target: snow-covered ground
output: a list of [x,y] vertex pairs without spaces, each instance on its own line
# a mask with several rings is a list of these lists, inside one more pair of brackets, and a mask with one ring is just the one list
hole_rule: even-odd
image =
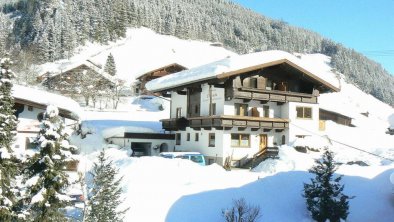
[[[231,207],[232,200],[244,198],[248,203],[262,207],[262,221],[312,221],[308,215],[302,193],[303,183],[308,183],[311,176],[307,171],[313,164],[313,158],[318,157],[319,153],[309,154],[298,153],[291,147],[283,146],[281,150],[281,160],[266,160],[252,172],[245,170],[226,171],[218,165],[202,166],[186,160],[155,157],[147,157],[135,158],[129,157],[128,153],[114,148],[107,150],[111,158],[120,170],[123,177],[122,185],[124,192],[124,202],[118,209],[130,208],[125,217],[125,221],[221,221],[221,210]],[[342,181],[345,185],[344,193],[356,197],[350,201],[350,213],[347,221],[392,221],[394,214],[393,203],[394,199],[389,179],[390,174],[393,170],[392,165],[363,167],[355,165],[342,165],[336,173],[345,175]],[[93,161],[97,153],[93,153],[86,157]],[[91,166],[91,161],[86,163]]]
[[[238,170],[227,172],[217,165],[203,167],[185,160],[172,160],[153,157],[131,158],[126,151],[114,149],[107,150],[123,177],[124,203],[120,208],[131,207],[126,216],[126,221],[221,221],[221,210],[231,206],[232,199],[245,198],[247,202],[261,207],[263,221],[311,221],[306,208],[305,201],[301,195],[304,182],[309,182],[310,175],[308,170],[322,153],[317,152],[299,153],[289,146],[281,146],[280,151],[280,159],[265,161],[252,171]],[[319,147],[327,146],[336,153],[336,160],[342,163],[337,173],[344,175],[345,193],[356,197],[350,201],[349,221],[392,221],[394,217],[394,201],[393,186],[390,182],[390,175],[394,170],[393,162],[353,149],[357,148],[390,159],[394,159],[394,136],[384,133],[394,120],[394,109],[360,90],[342,79],[340,92],[320,95],[319,102],[321,107],[350,116],[355,127],[348,127],[327,121],[325,131],[315,131],[315,138],[308,141]],[[114,55],[119,76],[131,82],[134,77],[159,66],[175,62],[190,68],[230,56],[235,54],[221,48],[211,46],[205,42],[179,40],[175,37],[158,35],[147,29],[130,29],[126,39],[104,46],[91,45],[80,49],[81,53],[68,61],[62,61],[42,66],[57,69],[64,64],[90,59],[102,64],[110,52]],[[74,137],[72,142],[80,147],[85,157],[79,168],[87,172],[98,153],[93,151],[103,148],[103,131],[108,128],[119,127],[144,127],[159,131],[161,126],[159,120],[169,117],[169,101],[160,99],[126,98],[117,110],[85,110],[83,115],[83,132],[90,132],[85,139]],[[336,76],[328,65],[330,58],[322,55],[305,55],[299,54],[298,57],[331,75]],[[370,166],[349,165],[345,163],[361,161]],[[164,110],[159,110],[159,104],[163,104]],[[369,113],[367,117],[360,113]]]

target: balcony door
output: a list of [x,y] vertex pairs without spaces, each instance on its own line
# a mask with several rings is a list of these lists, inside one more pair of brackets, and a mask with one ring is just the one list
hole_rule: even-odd
[[248,105],[246,104],[235,104],[235,112],[237,116],[248,116]]
[[267,134],[260,134],[260,141],[259,148],[259,152],[264,152],[266,150],[267,146]]

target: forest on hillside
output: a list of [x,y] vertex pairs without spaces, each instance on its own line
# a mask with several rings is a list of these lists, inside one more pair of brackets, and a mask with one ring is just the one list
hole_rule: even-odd
[[359,53],[305,29],[290,26],[283,21],[273,20],[226,0],[119,0],[115,1],[107,0],[0,0],[1,4],[0,23],[0,54],[5,51],[16,52],[17,61],[21,61],[28,57],[32,63],[41,63],[71,57],[75,52],[76,47],[90,41],[104,44],[111,41],[124,37],[128,27],[137,27],[144,26],[152,29],[161,34],[172,35],[184,39],[204,40],[223,43],[225,47],[240,53],[245,53],[275,49],[284,50],[290,52],[313,53],[322,53],[332,57],[331,63],[335,70],[345,75],[349,81],[360,87],[364,91],[393,106],[394,102],[394,78],[382,66]]

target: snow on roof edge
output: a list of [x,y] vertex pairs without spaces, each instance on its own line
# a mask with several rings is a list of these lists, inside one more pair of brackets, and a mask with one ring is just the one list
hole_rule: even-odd
[[42,90],[28,87],[20,85],[14,84],[12,93],[13,97],[19,99],[29,101],[43,105],[47,106],[52,105],[56,106],[61,109],[68,111],[77,117],[80,118],[82,112],[81,108],[77,102],[70,98]]
[[102,135],[105,139],[118,136],[119,137],[123,137],[124,135],[124,133],[160,133],[155,130],[151,128],[145,127],[127,126],[122,126],[120,127],[116,127],[108,128],[102,131]]
[[316,68],[293,55],[287,52],[278,50],[274,50],[268,51],[230,57],[210,63],[194,68],[165,76],[151,81],[146,84],[146,88],[151,91],[158,91],[206,80],[216,78],[220,75],[224,75],[227,73],[235,73],[243,69],[250,67],[259,66],[280,61],[286,62],[298,69],[304,69],[300,71],[306,71],[314,76],[310,76],[321,82],[324,81],[325,85],[335,91],[339,91],[339,80],[331,78],[328,74]]

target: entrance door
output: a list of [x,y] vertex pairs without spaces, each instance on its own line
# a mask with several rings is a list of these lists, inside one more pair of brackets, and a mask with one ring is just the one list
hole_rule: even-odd
[[267,147],[267,134],[260,134],[260,139],[259,152],[264,152]]

